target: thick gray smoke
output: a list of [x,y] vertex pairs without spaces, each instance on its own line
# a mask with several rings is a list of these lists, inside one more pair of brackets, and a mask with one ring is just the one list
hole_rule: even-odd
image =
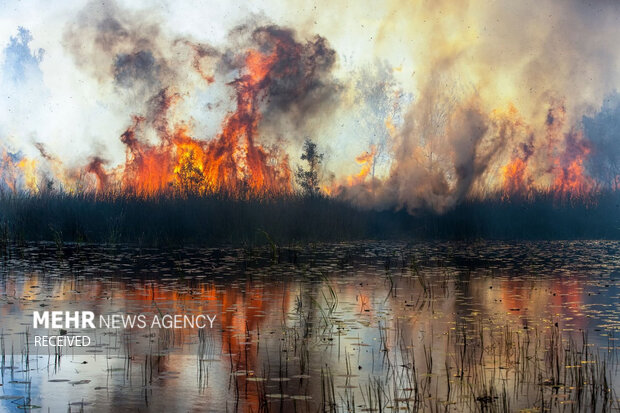
[[[189,38],[173,38],[163,33],[157,16],[127,11],[112,2],[91,2],[66,29],[64,41],[78,66],[92,75],[104,86],[112,86],[120,98],[126,101],[132,112],[127,114],[128,125],[132,115],[144,116],[152,127],[144,132],[145,137],[161,136],[170,122],[191,122],[196,138],[208,140],[216,136],[224,118],[235,109],[240,77],[247,73],[246,50],[254,49],[266,55],[277,54],[261,89],[260,102],[261,122],[258,130],[267,144],[272,137],[299,144],[305,135],[313,134],[315,116],[323,119],[331,117],[343,87],[330,74],[336,63],[336,54],[325,38],[315,35],[307,40],[298,40],[295,30],[265,23],[264,19],[257,19],[231,29],[228,45],[217,47]],[[175,97],[161,106],[162,96]],[[175,106],[174,116],[169,112],[171,104]]]
[[[601,145],[617,146],[609,134],[587,117],[585,134],[581,133],[583,115],[597,113],[603,100],[620,82],[620,51],[611,40],[620,38],[620,3],[607,1],[590,4],[583,2],[526,1],[520,2],[502,1],[487,3],[472,0],[462,2],[440,1],[413,2],[393,1],[386,6],[391,12],[381,22],[375,53],[390,55],[400,53],[416,65],[410,80],[417,92],[392,143],[392,165],[387,177],[379,182],[364,182],[357,188],[341,188],[341,196],[369,207],[444,210],[468,198],[503,195],[507,190],[540,191],[580,191],[594,186],[583,165],[587,163],[592,174],[603,177],[608,187],[616,175],[614,150],[606,151]],[[557,117],[548,123],[549,113]]]

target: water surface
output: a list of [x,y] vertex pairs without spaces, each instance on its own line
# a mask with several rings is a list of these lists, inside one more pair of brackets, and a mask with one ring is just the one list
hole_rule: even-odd
[[[0,411],[386,411],[566,411],[617,410],[619,388],[617,338],[619,328],[620,242],[578,241],[574,242],[529,242],[423,243],[373,242],[269,249],[206,249],[152,250],[129,247],[29,245],[13,248],[2,256],[0,287],[1,344]],[[89,310],[99,314],[217,314],[213,329],[128,329],[85,331],[70,329],[68,335],[90,334],[97,345],[81,349],[63,349],[61,354],[33,345],[32,312],[46,310]]]

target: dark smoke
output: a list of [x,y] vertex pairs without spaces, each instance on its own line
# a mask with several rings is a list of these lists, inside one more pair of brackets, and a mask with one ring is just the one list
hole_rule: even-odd
[[107,162],[103,159],[96,156],[92,157],[86,168],[86,171],[95,175],[97,180],[97,187],[100,192],[108,187],[108,178],[107,173],[105,170],[105,165]]
[[156,83],[158,68],[154,56],[150,51],[139,51],[132,54],[118,54],[114,63],[114,78],[116,83],[123,87],[132,87],[136,80],[143,80],[150,84]]
[[339,86],[328,76],[336,61],[335,51],[331,49],[326,39],[318,35],[304,43],[300,43],[295,40],[294,30],[272,26],[257,28],[251,36],[262,50],[278,50],[280,57],[272,69],[269,93],[268,109],[265,116],[278,116],[278,112],[287,112],[292,111],[305,116],[311,115],[331,100],[332,95],[338,92]]
[[34,144],[35,148],[40,152],[41,157],[47,160],[51,160],[55,159],[47,150],[45,146],[42,142],[35,142]]
[[[246,50],[255,49],[266,55],[276,53],[278,57],[260,88],[259,109],[261,113],[258,143],[264,138],[282,137],[289,140],[313,134],[313,118],[319,115],[322,119],[331,115],[343,88],[331,75],[336,63],[336,54],[326,39],[318,35],[300,42],[295,30],[270,24],[257,25],[255,21],[232,29],[229,37],[230,43],[235,46],[224,50],[189,38],[172,38],[165,36],[159,28],[158,16],[146,13],[136,14],[122,9],[113,2],[91,2],[66,29],[64,39],[66,47],[72,54],[78,66],[90,73],[102,83],[111,82],[133,110],[128,116],[145,117],[145,126],[153,129],[160,139],[166,140],[170,129],[168,111],[170,106],[217,81],[228,81],[232,75],[236,80],[228,84],[234,87],[241,87],[240,77],[245,71]],[[291,128],[304,128],[303,133],[291,133]],[[219,108],[218,104],[208,103],[206,108]],[[201,136],[207,141],[215,136]]]

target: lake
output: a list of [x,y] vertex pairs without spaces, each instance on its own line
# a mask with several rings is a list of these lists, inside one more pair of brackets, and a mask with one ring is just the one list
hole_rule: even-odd
[[[28,244],[9,248],[1,257],[0,293],[1,339],[0,411],[255,411],[341,411],[345,412],[442,411],[618,411],[620,391],[618,333],[620,329],[620,241],[490,242],[368,242],[286,247],[149,249],[127,246]],[[93,346],[56,349],[34,346],[33,311],[91,311],[98,315],[143,315],[149,318],[178,314],[189,315],[207,314],[215,316],[212,328],[113,328],[50,330],[49,334],[91,337]]]

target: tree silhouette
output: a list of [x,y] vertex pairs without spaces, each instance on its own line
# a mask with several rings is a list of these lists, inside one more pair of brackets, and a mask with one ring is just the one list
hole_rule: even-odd
[[324,154],[318,152],[316,143],[313,142],[310,138],[306,138],[303,147],[303,152],[300,159],[306,161],[307,165],[307,170],[300,166],[299,165],[296,174],[296,179],[305,195],[310,196],[317,196],[319,193],[319,169],[323,159]]

